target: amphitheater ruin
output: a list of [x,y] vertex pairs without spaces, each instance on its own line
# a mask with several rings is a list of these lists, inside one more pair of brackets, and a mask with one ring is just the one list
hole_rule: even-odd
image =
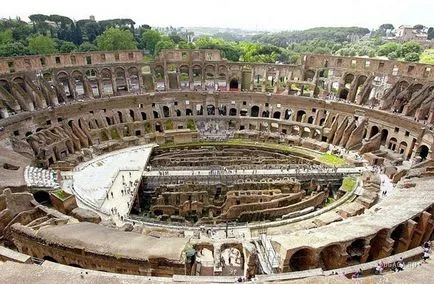
[[391,265],[401,258],[406,261],[421,258],[423,244],[433,238],[434,193],[433,189],[434,101],[434,65],[367,58],[333,56],[314,54],[304,55],[297,64],[254,64],[228,61],[216,50],[163,50],[155,61],[145,62],[140,51],[75,53],[7,58],[0,58],[0,230],[2,238],[0,255],[2,271],[22,271],[22,277],[86,278],[107,283],[114,277],[121,282],[230,282],[255,279],[261,282],[286,281],[309,278],[343,281],[361,270],[364,276],[373,274],[378,261]]

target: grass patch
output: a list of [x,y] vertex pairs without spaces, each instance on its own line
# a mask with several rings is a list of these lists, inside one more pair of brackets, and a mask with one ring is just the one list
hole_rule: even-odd
[[60,190],[53,191],[53,194],[60,199],[63,200],[67,199],[67,198],[71,195],[67,193],[60,189]]
[[323,153],[317,160],[322,163],[333,166],[342,166],[347,165],[347,164],[346,160],[335,155],[327,153]]
[[358,180],[354,177],[349,176],[344,178],[342,184],[341,189],[347,192],[351,191],[355,186],[357,181]]

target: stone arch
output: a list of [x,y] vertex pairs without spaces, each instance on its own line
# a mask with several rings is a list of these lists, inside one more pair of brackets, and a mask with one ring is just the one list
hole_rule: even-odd
[[296,121],[298,122],[302,122],[302,120],[304,116],[305,114],[306,116],[306,112],[304,110],[300,110],[298,111],[297,112]]
[[237,116],[237,109],[235,108],[231,108],[229,111],[229,116]]
[[239,83],[237,78],[232,78],[230,81],[230,90],[238,90],[239,84]]
[[348,265],[359,264],[361,261],[361,257],[363,256],[365,248],[365,242],[367,242],[363,239],[355,239],[351,244],[347,246],[346,251],[348,255],[347,262]]
[[374,125],[374,126],[371,127],[371,129],[370,133],[369,138],[373,138],[372,137],[379,133],[379,127]]
[[292,255],[289,261],[289,267],[291,271],[299,271],[311,269],[317,267],[317,258],[314,250],[311,248],[306,247],[298,250],[294,253]]
[[319,256],[319,266],[324,270],[328,270],[335,269],[341,267],[342,261],[342,247],[338,244],[334,244],[327,246],[322,249]]
[[165,76],[164,73],[164,67],[160,65],[156,65],[158,66],[155,66],[154,70],[154,74],[156,81],[164,81]]
[[389,233],[390,233],[389,229],[383,229],[379,231],[378,231],[374,238],[371,239],[370,244],[369,256],[368,257],[367,262],[373,261],[382,258],[386,256],[387,252],[383,251],[384,247],[388,245],[387,244],[389,237]]
[[215,115],[215,106],[211,104],[207,105],[207,115]]
[[395,137],[391,137],[389,140],[389,142],[387,148],[393,151],[395,151],[397,148],[397,139]]
[[291,120],[292,114],[293,111],[291,109],[287,109],[285,110],[284,119],[287,120]]
[[275,111],[273,114],[273,118],[276,119],[280,119],[281,115],[281,112],[279,111]]
[[105,68],[100,71],[103,90],[103,94],[106,95],[110,95],[114,93],[114,90],[112,80],[112,73],[109,68]]
[[313,124],[314,120],[314,117],[312,116],[310,116],[307,121],[307,123],[312,124]]
[[188,108],[186,110],[186,116],[192,116],[193,114],[192,109]]
[[251,112],[250,116],[253,117],[258,117],[259,115],[259,107],[256,105],[255,105],[251,107]]
[[64,71],[61,71],[56,74],[56,80],[59,84],[62,87],[67,99],[69,100],[73,100],[74,98],[74,92],[70,83],[69,76],[69,74]]
[[271,115],[270,114],[269,110],[265,110],[262,112],[262,116],[260,117],[264,117],[267,118]]
[[163,106],[163,115],[165,118],[170,117],[170,110],[168,106]]
[[190,87],[190,75],[189,71],[190,69],[188,65],[181,65],[179,68],[179,78],[181,86],[181,89],[189,89]]
[[421,157],[423,159],[421,160],[425,160],[428,156],[429,152],[429,147],[423,144],[422,145],[421,144],[417,150],[416,155]]
[[127,70],[129,82],[131,87],[130,88],[131,91],[135,92],[140,90],[139,72],[137,68],[137,67],[132,66],[134,67],[127,68],[129,69]]
[[388,134],[388,130],[386,129],[382,129],[381,132],[381,144],[384,145],[387,140]]
[[142,119],[143,121],[147,120],[147,117],[146,112],[141,112]]
[[174,111],[176,112],[176,116],[178,117],[182,116],[182,114],[181,110],[177,109]]
[[206,79],[215,79],[216,75],[215,77],[215,66],[211,65],[206,65],[205,69],[205,73]]
[[126,73],[124,68],[120,67],[116,67],[114,70],[115,78],[116,83],[117,91],[122,90],[128,90],[127,83]]
[[406,150],[408,145],[407,144],[405,141],[401,141],[400,145],[399,143],[398,152],[400,154],[404,154]]
[[153,115],[154,119],[158,119],[159,117],[159,113],[157,111],[153,111]]
[[315,71],[308,69],[310,70],[306,70],[304,74],[304,81],[312,81],[315,75]]
[[347,99],[349,92],[349,90],[345,88],[341,90],[339,94],[339,98],[345,100]]
[[393,230],[390,236],[391,239],[394,240],[392,254],[395,254],[401,252],[400,249],[399,245],[400,243],[400,239],[404,236],[405,230],[405,225],[401,223],[396,227]]
[[36,191],[33,195],[36,201],[41,204],[46,205],[50,205],[51,203],[50,195],[49,192],[42,190],[38,191]]
[[355,77],[354,74],[350,73],[347,73],[344,77],[344,82],[345,86],[347,84],[351,84],[353,81]]
[[201,66],[196,64],[197,65],[193,65],[192,70],[193,77],[193,81],[201,81],[202,79],[202,68]]

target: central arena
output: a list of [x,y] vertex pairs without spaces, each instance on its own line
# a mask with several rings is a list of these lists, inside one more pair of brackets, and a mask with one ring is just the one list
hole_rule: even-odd
[[[107,218],[113,219],[117,225],[122,225],[127,219],[136,222],[162,222],[174,225],[190,226],[211,225],[229,222],[233,225],[286,219],[310,213],[335,201],[345,194],[341,187],[344,176],[358,173],[363,169],[356,167],[338,167],[324,164],[324,154],[299,147],[284,146],[276,143],[264,143],[233,139],[221,142],[210,141],[181,144],[165,144],[160,146],[152,144],[124,149],[106,154],[77,166],[73,172],[64,173],[64,187],[76,195],[82,206],[95,210]],[[329,154],[333,161],[339,160],[343,164],[343,159]]]

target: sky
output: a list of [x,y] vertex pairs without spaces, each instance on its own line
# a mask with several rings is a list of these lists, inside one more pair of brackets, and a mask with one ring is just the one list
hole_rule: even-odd
[[161,27],[171,26],[176,27],[195,27],[199,26],[212,27],[238,28],[252,30],[299,30],[321,26],[359,26],[373,29],[385,23],[391,23],[396,27],[402,24],[409,25],[422,24],[426,26],[434,26],[434,0],[428,0],[285,0],[181,0],[135,0],[119,1],[107,0],[103,1],[91,0],[52,1],[48,0],[6,0],[8,5],[2,5],[0,12],[0,18],[14,18],[18,16],[23,20],[28,21],[28,16],[32,14],[56,14],[69,17],[74,20],[86,19],[93,14],[97,20],[102,20],[116,18],[130,18],[138,24],[146,24]]

